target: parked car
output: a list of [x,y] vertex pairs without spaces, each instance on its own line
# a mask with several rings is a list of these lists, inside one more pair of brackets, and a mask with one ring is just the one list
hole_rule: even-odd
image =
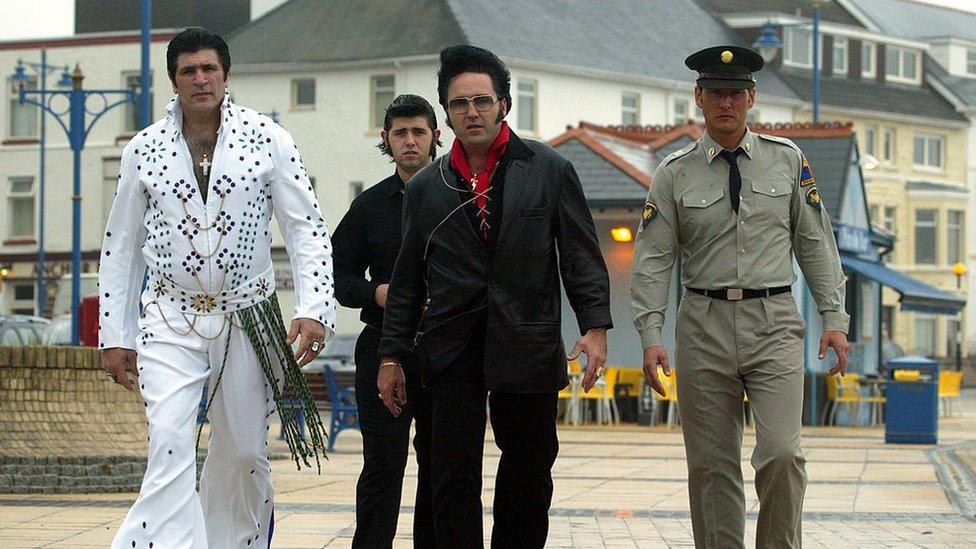
[[24,315],[0,315],[0,345],[40,345],[44,344],[46,332],[50,324],[49,320],[39,317]]

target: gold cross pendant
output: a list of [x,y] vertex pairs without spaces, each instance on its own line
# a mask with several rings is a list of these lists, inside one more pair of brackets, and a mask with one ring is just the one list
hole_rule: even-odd
[[204,154],[203,159],[198,165],[202,168],[204,176],[208,176],[210,167],[212,164],[208,159],[206,154]]

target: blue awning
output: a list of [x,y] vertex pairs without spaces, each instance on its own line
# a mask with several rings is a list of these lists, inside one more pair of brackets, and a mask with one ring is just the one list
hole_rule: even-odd
[[930,313],[954,315],[963,309],[966,303],[965,299],[954,294],[944,291],[887,267],[883,264],[851,256],[841,255],[841,263],[845,267],[875,281],[890,287],[900,294],[901,310]]

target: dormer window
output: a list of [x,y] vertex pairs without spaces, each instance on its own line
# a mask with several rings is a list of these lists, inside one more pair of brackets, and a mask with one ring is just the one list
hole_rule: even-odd
[[976,76],[976,49],[968,49],[966,53],[966,71],[968,75]]
[[919,77],[919,56],[918,51],[900,47],[888,45],[885,52],[885,75],[887,80],[895,82],[903,82],[916,84],[920,82]]
[[848,71],[848,42],[847,38],[841,37],[833,37],[833,55],[832,59],[833,71],[836,74],[846,74]]
[[861,45],[861,75],[865,78],[874,78],[876,74],[875,64],[876,50],[875,44],[872,42],[863,41]]
[[783,56],[784,64],[789,65],[806,68],[812,68],[812,33],[809,29],[795,28],[787,28],[783,30],[785,35]]

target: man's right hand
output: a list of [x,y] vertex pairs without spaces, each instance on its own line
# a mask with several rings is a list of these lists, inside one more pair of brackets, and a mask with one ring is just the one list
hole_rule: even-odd
[[396,361],[391,357],[384,357],[379,370],[377,380],[378,396],[394,417],[399,417],[403,407],[407,402],[407,398],[405,376],[400,364],[383,366],[383,364],[388,364]]
[[137,357],[136,351],[129,349],[116,347],[102,350],[101,356],[104,369],[113,377],[115,383],[119,384],[129,390],[133,390],[135,386],[129,375],[129,373],[138,378]]
[[663,346],[658,345],[654,345],[644,349],[643,360],[643,370],[646,380],[653,390],[663,397],[666,396],[666,392],[662,384],[658,375],[658,366],[661,366],[665,375],[669,376],[671,371],[667,352]]
[[374,292],[374,300],[379,307],[384,308],[387,300],[387,296],[389,287],[389,284],[380,284]]

